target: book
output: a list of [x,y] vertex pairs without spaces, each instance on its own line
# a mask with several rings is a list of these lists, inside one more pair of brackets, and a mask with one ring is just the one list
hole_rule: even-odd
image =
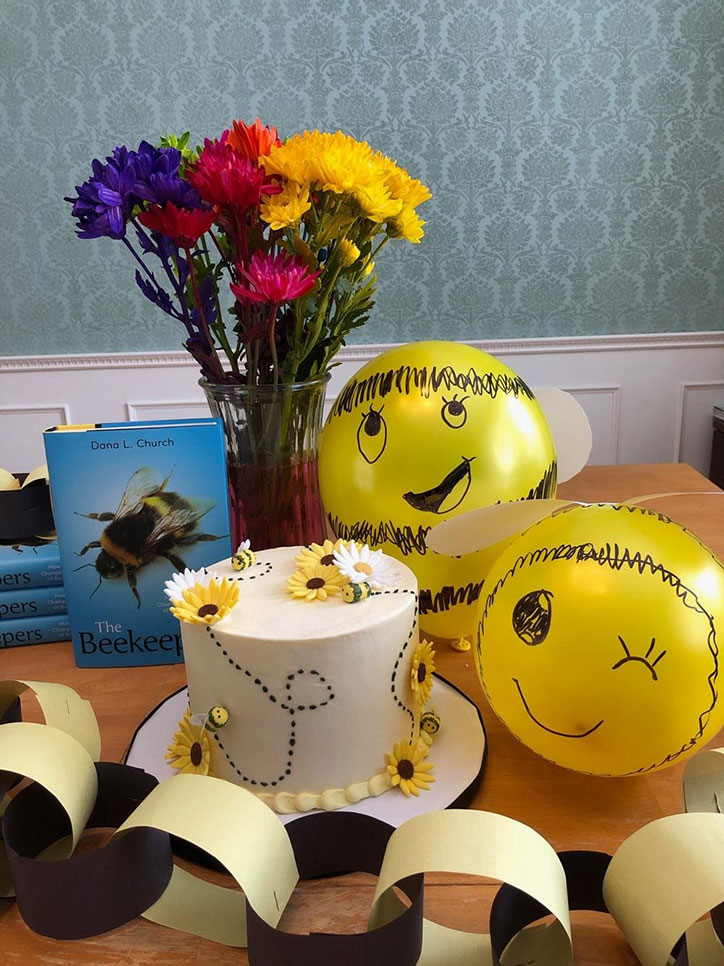
[[40,537],[31,537],[21,541],[11,541],[0,543],[0,591],[39,587],[58,586],[63,583],[59,549],[57,540],[46,540]]
[[186,567],[197,570],[231,554],[228,488],[222,420],[208,418],[55,427],[44,434],[54,512],[76,664],[80,666],[132,666],[177,663],[183,660],[179,622],[169,613],[163,582]]
[[68,612],[65,591],[62,586],[55,587],[33,588],[0,592],[0,622],[13,619],[38,617],[64,613]]
[[0,648],[70,640],[70,622],[67,614],[58,614],[38,617],[32,617],[0,621]]

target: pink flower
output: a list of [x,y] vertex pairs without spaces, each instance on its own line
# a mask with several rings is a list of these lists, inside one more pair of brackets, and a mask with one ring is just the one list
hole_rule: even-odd
[[138,220],[146,227],[170,238],[178,247],[186,249],[191,248],[203,234],[207,232],[213,223],[215,216],[213,210],[197,209],[190,210],[178,207],[172,203],[167,203],[164,207],[155,206],[138,214]]
[[233,207],[244,212],[259,205],[261,194],[275,194],[281,191],[280,185],[275,181],[268,179],[265,171],[253,161],[234,151],[228,143],[229,132],[225,130],[220,139],[213,141],[206,139],[198,160],[186,168],[186,177],[207,203],[220,207]]
[[232,292],[241,302],[278,304],[296,299],[308,293],[314,286],[321,270],[310,272],[309,268],[302,258],[281,253],[274,256],[257,250],[252,256],[248,269],[238,263],[236,267],[239,277],[243,277],[247,284],[239,283],[230,285]]

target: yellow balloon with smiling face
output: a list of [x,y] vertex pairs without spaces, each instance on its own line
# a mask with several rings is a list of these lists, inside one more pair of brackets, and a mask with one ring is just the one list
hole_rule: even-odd
[[522,379],[495,358],[472,347],[451,342],[411,343],[384,353],[363,367],[346,385],[334,403],[323,433],[319,463],[321,494],[330,524],[336,536],[364,541],[404,561],[416,574],[420,587],[420,626],[425,633],[444,638],[462,637],[474,632],[476,604],[487,568],[500,550],[500,545],[461,560],[437,554],[425,546],[430,528],[457,514],[492,503],[556,495],[556,466],[553,440],[541,408]]
[[596,775],[618,776],[644,773],[668,766],[699,750],[724,725],[724,701],[719,698],[719,635],[724,623],[724,567],[693,534],[659,514],[642,508],[610,505],[569,508],[535,524],[509,546],[491,568],[479,609],[476,661],[481,682],[495,712],[516,736],[538,754],[565,767]]

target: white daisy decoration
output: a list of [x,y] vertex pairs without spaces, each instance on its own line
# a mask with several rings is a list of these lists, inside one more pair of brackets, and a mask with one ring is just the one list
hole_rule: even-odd
[[334,552],[334,560],[339,572],[351,582],[356,583],[367,582],[373,590],[380,590],[394,582],[394,574],[389,564],[385,559],[382,550],[372,551],[368,545],[349,540],[348,544],[339,546]]
[[211,580],[219,577],[214,571],[203,569],[205,570],[195,571],[186,568],[183,573],[174,573],[171,579],[166,581],[164,592],[169,599],[173,601],[181,599],[184,591],[189,589],[196,585],[208,586]]

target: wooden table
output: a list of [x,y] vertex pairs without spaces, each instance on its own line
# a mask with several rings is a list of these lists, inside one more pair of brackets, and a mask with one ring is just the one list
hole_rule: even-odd
[[[509,815],[535,828],[558,850],[576,848],[612,851],[637,828],[658,817],[681,811],[681,765],[644,777],[624,779],[596,779],[565,771],[539,758],[514,739],[487,706],[476,676],[472,656],[440,647],[437,660],[440,672],[474,699],[482,710],[489,738],[488,770],[473,807]],[[60,966],[85,962],[94,966],[160,966],[205,964],[242,966],[248,961],[245,953],[164,928],[139,918],[109,934],[81,942],[63,943],[36,936],[25,926],[13,902],[0,900],[0,961],[3,966]],[[135,727],[152,707],[185,683],[184,666],[96,670],[75,668],[70,645],[54,644],[0,651],[0,677],[57,681],[71,686],[92,702],[99,718],[105,760],[121,760]],[[658,492],[687,491],[691,497],[658,500],[655,506],[692,530],[724,558],[724,501],[694,495],[717,490],[711,483],[688,466],[680,464],[590,467],[559,490],[563,496],[586,501],[617,500]],[[364,928],[374,886],[371,876],[359,874],[338,879],[303,883],[296,889],[281,924],[292,931],[356,931]],[[498,885],[462,876],[431,875],[426,878],[425,915],[450,926],[473,931],[487,931],[488,910]],[[580,966],[630,966],[637,961],[613,922],[603,914],[573,913],[575,962]],[[34,710],[29,702],[24,716],[32,718]]]

